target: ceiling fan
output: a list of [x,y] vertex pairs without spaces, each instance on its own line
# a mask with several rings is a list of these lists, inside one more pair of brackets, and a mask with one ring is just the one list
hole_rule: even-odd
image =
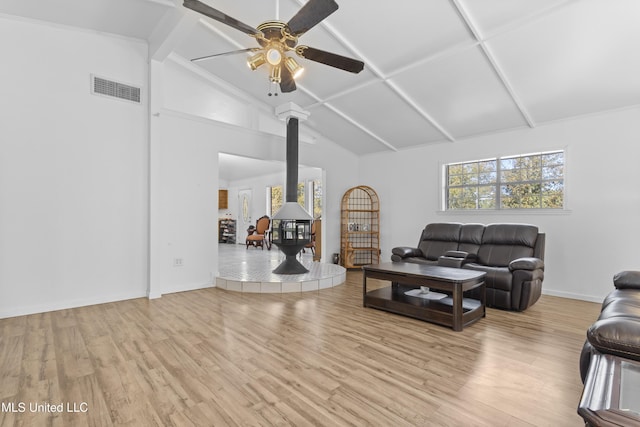
[[270,67],[269,78],[271,83],[279,84],[280,90],[284,93],[295,91],[296,87],[295,79],[302,73],[303,69],[293,57],[286,55],[290,52],[295,52],[300,57],[350,72],[359,73],[364,67],[364,62],[303,45],[298,45],[298,38],[338,9],[338,4],[333,0],[310,0],[286,23],[276,20],[266,21],[254,28],[235,19],[209,6],[198,0],[184,0],[183,6],[245,33],[251,37],[255,38],[260,47],[249,48],[195,58],[191,61],[198,61],[214,57],[245,52],[257,52],[246,61],[248,65],[253,71],[266,63]]

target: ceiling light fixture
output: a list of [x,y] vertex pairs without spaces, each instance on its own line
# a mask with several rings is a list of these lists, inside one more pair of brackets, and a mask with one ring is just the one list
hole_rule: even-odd
[[266,53],[266,58],[267,62],[273,66],[277,66],[281,63],[282,59],[282,54],[279,49],[273,48],[268,49]]
[[279,84],[281,81],[281,69],[279,65],[271,67],[270,80],[271,82]]
[[247,60],[247,64],[251,70],[255,71],[255,70],[266,62],[265,54],[262,52],[259,53],[251,57]]
[[292,75],[294,79],[298,78],[304,71],[304,68],[299,65],[295,59],[291,57],[287,57],[285,60],[285,65]]

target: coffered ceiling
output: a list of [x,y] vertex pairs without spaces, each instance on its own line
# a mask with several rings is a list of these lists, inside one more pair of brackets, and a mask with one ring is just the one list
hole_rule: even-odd
[[[640,105],[640,0],[420,0],[370,1],[336,0],[341,8],[300,38],[300,43],[364,61],[366,65],[361,74],[352,74],[300,58],[298,62],[305,67],[305,74],[297,81],[298,91],[268,97],[270,89],[266,70],[251,71],[246,65],[246,54],[217,57],[193,64],[243,92],[249,100],[274,106],[291,100],[312,113],[305,125],[357,154],[394,151],[427,144],[459,141],[473,136],[522,127],[533,127],[568,118]],[[0,13],[124,35],[150,41],[152,54],[165,58],[170,54],[185,60],[257,45],[253,38],[183,7],[181,0],[5,0],[0,3]],[[287,22],[306,1],[298,0],[203,0],[209,5],[251,26],[276,18]]]

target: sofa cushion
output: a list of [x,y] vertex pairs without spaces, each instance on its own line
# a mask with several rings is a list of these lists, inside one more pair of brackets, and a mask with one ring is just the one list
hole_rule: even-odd
[[508,291],[512,291],[512,274],[508,267],[495,267],[483,265],[476,263],[469,263],[462,266],[465,269],[480,271],[486,272],[485,282],[491,284],[491,288]]
[[524,224],[490,224],[486,226],[478,253],[478,264],[499,267],[504,267],[508,266],[510,262],[518,258],[529,257],[533,257],[538,231],[536,226]]
[[458,249],[467,253],[477,255],[479,247],[482,243],[482,239],[484,232],[485,228],[485,224],[479,224],[471,223],[462,225],[460,232],[460,235]]
[[610,304],[617,301],[624,301],[628,304],[634,304],[640,307],[640,292],[630,289],[615,289],[608,294],[603,301],[601,308],[602,311]]
[[422,252],[424,257],[428,260],[437,262],[438,258],[446,252],[450,250],[457,250],[460,233],[463,224],[459,223],[433,223],[427,225],[423,231],[418,247]]
[[636,317],[640,322],[640,302],[634,298],[618,298],[620,299],[611,300],[603,307],[599,316],[599,319],[605,319],[619,317]]

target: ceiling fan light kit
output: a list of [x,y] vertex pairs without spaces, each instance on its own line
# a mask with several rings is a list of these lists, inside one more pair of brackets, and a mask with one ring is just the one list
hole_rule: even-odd
[[266,62],[265,53],[261,52],[254,55],[247,60],[247,64],[251,70],[255,71],[255,70]]
[[286,55],[287,52],[294,52],[300,57],[353,73],[359,73],[364,67],[364,62],[306,46],[297,46],[298,38],[338,9],[337,3],[333,0],[310,0],[286,23],[274,20],[267,21],[254,28],[235,19],[197,0],[184,0],[183,6],[240,31],[256,39],[261,48],[249,48],[221,54],[216,54],[193,59],[192,61],[201,60],[223,55],[246,52],[258,52],[247,60],[248,67],[254,71],[266,62],[270,65],[269,79],[271,83],[279,84],[283,93],[296,91],[295,79],[301,75],[304,69],[294,58]]
[[304,68],[299,65],[295,59],[291,57],[287,57],[285,61],[285,65],[289,71],[292,75],[294,79],[298,78],[304,71]]
[[270,80],[272,83],[276,83],[278,84],[282,82],[281,75],[282,75],[280,66],[274,66],[271,68],[270,75]]

